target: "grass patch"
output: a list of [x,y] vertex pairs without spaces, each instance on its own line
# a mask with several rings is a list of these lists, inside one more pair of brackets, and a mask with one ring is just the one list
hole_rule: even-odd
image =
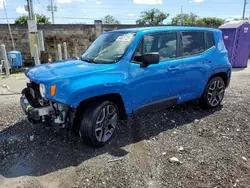
[[17,79],[20,78],[25,78],[25,74],[23,73],[14,73],[10,75],[12,76],[10,77],[13,77]]
[[5,75],[0,75],[0,80],[1,80],[5,78]]

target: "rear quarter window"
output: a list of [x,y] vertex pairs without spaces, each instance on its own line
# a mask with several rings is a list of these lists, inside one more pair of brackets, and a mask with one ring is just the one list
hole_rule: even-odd
[[213,47],[214,46],[215,46],[214,36],[213,32],[206,32],[206,49],[209,49]]
[[183,56],[190,56],[194,55],[199,54],[205,51],[205,37],[204,32],[182,32],[182,38],[183,52]]

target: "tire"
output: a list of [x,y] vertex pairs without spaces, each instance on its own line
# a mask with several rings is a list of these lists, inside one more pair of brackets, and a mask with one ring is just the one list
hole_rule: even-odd
[[200,103],[202,107],[207,108],[214,108],[218,107],[221,103],[224,97],[225,89],[225,84],[221,77],[215,77],[211,79],[210,79],[206,86],[206,87],[202,96],[200,100]]
[[119,111],[116,105],[112,102],[108,101],[106,101],[102,102],[90,103],[89,108],[85,109],[83,114],[79,117],[80,122],[79,131],[79,136],[82,138],[83,142],[93,147],[101,147],[110,141],[112,138],[116,129],[119,117]]

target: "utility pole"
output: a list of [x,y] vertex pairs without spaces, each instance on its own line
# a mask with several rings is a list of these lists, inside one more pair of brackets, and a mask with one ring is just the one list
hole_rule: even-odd
[[27,4],[28,10],[29,20],[34,20],[34,15],[33,8],[33,4],[32,0],[27,0]]
[[54,23],[54,13],[53,0],[51,0],[51,8],[52,20],[53,25]]
[[57,10],[57,7],[53,5],[53,1],[55,0],[50,0],[50,4],[51,5],[47,6],[47,9],[50,13],[51,11],[52,19],[52,24],[54,24],[54,12],[58,11]]
[[244,0],[244,5],[243,12],[243,16],[242,18],[244,21],[245,17],[245,12],[246,8],[247,0]]
[[30,4],[30,0],[27,0],[27,8],[29,20],[31,20],[31,19],[32,15],[31,17]]
[[5,1],[3,1],[3,5],[6,17],[7,22],[10,35],[12,43],[13,50],[15,50],[15,46],[13,38],[11,29],[8,18],[7,13],[6,6],[5,5]]

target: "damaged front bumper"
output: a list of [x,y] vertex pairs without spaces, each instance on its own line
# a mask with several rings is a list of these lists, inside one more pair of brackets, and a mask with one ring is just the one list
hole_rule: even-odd
[[36,108],[31,106],[31,105],[25,95],[26,94],[22,94],[21,98],[20,99],[21,106],[24,112],[27,116],[28,119],[32,119],[36,121],[42,120],[40,119],[45,116],[50,116],[55,115],[55,111],[53,107],[51,106],[38,107]]
[[60,125],[62,127],[66,127],[70,131],[73,125],[73,122],[76,110],[60,103],[48,101],[50,103],[49,104],[42,106],[36,106],[32,105],[32,100],[35,99],[31,96],[28,88],[26,88],[22,91],[22,95],[20,99],[20,103],[23,111],[26,115],[28,120],[33,123],[48,123]]

